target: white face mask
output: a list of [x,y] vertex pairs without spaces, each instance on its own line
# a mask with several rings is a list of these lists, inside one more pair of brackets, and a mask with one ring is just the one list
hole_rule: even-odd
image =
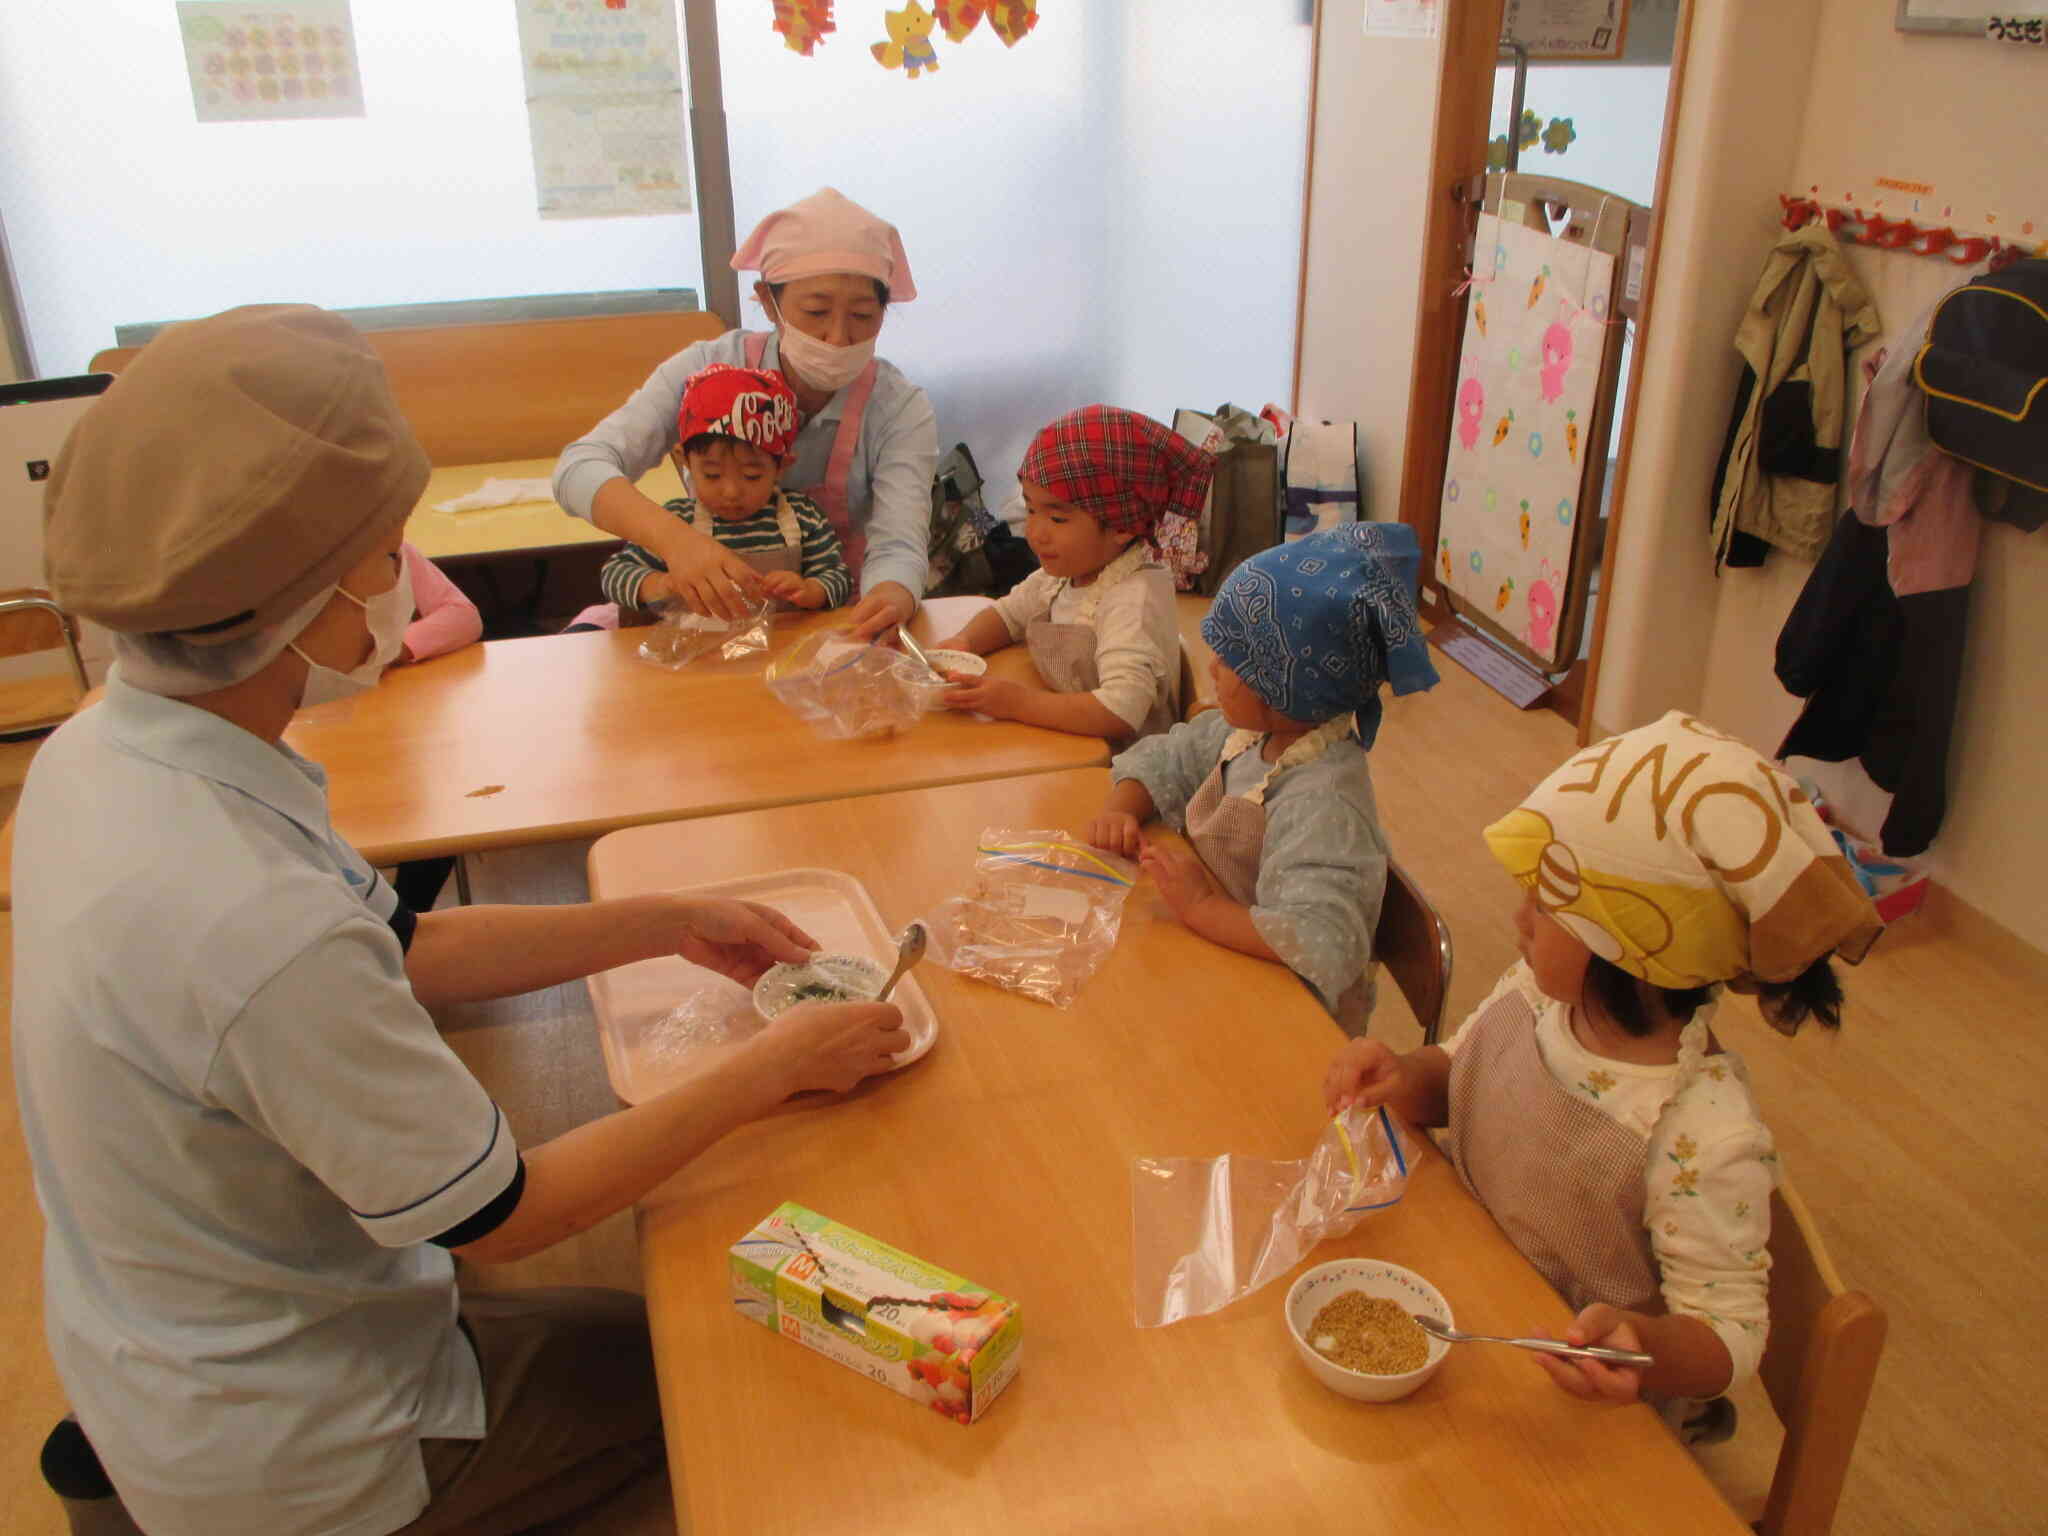
[[307,663],[309,672],[300,707],[307,708],[357,695],[374,687],[403,646],[405,630],[413,618],[414,602],[409,571],[401,557],[398,578],[391,588],[364,600],[336,585],[337,593],[363,609],[373,648],[370,657],[348,673],[317,663],[292,641],[289,648]]
[[769,301],[771,312],[779,327],[779,348],[782,359],[791,365],[806,385],[835,393],[852,383],[874,359],[876,339],[844,346],[826,343],[795,328],[782,317],[771,296]]

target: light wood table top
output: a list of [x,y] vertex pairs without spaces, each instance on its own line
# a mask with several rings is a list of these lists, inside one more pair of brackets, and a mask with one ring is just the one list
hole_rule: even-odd
[[[936,710],[906,732],[884,738],[832,741],[816,735],[765,688],[761,657],[730,663],[709,658],[672,672],[634,657],[647,630],[624,630],[492,641],[389,673],[373,693],[300,713],[286,736],[292,747],[326,767],[335,828],[374,863],[589,836],[642,823],[1107,763],[1104,741]],[[771,632],[777,651],[811,628],[843,623],[843,615],[825,614],[778,621]],[[1018,646],[991,659],[996,675],[1036,678],[1027,653]],[[914,623],[920,638],[936,637],[939,620],[922,613]]]
[[[1170,917],[1144,881],[1127,900],[1119,943],[1070,1010],[1056,1010],[925,964],[918,979],[939,1020],[938,1042],[924,1059],[843,1099],[786,1110],[726,1137],[642,1204],[641,1250],[682,1529],[745,1531],[771,1509],[778,1530],[851,1533],[1425,1531],[1741,1532],[1744,1528],[1648,1408],[1601,1409],[1565,1396],[1522,1351],[1457,1348],[1419,1393],[1391,1406],[1354,1403],[1325,1390],[1296,1359],[1281,1314],[1286,1280],[1213,1316],[1142,1330],[1131,1321],[1130,1163],[1145,1155],[1304,1157],[1321,1133],[1320,1076],[1342,1036],[1286,970],[1205,943]],[[979,1422],[964,1428],[735,1314],[727,1294],[726,1249],[784,1200],[793,1200],[1020,1301],[1024,1320],[1022,1373]],[[891,926],[965,887],[976,836],[988,824],[1077,830],[1108,790],[1107,771],[1092,769],[639,829],[600,839],[590,854],[593,895],[609,896],[803,866],[838,868],[859,877]],[[1375,1255],[1412,1267],[1443,1288],[1461,1326],[1497,1334],[1564,1325],[1568,1312],[1431,1149],[1418,1161],[1405,1199],[1311,1256]]]
[[[432,560],[520,553],[538,554],[585,544],[617,544],[617,537],[562,510],[545,491],[539,499],[493,508],[451,512],[437,510],[437,503],[475,492],[488,478],[547,481],[557,461],[546,458],[435,468],[406,529],[406,538]],[[658,503],[682,495],[680,479],[666,458],[637,482],[640,489]]]

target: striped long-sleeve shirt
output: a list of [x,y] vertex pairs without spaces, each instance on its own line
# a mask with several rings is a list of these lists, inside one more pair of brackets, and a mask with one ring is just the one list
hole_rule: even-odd
[[[826,590],[828,608],[842,605],[852,592],[852,578],[837,536],[823,510],[801,492],[783,491],[778,496],[794,516],[800,549],[800,575],[820,582]],[[693,499],[681,498],[667,502],[664,509],[702,531],[707,530],[723,547],[742,555],[780,550],[787,544],[774,500],[751,518],[730,521],[698,515]],[[628,542],[607,561],[600,574],[603,596],[623,608],[639,607],[640,587],[650,572],[667,571],[666,563],[646,549]]]

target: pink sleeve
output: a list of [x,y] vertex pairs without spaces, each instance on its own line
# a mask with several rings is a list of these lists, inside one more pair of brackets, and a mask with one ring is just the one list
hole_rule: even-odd
[[431,560],[408,542],[402,545],[419,617],[407,629],[404,642],[416,661],[451,652],[479,640],[483,631],[479,610]]

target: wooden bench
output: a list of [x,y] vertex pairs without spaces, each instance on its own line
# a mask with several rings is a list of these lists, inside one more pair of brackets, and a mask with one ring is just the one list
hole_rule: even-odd
[[[728,328],[716,314],[703,311],[670,312],[380,329],[364,333],[384,362],[395,397],[433,464],[440,467],[553,457],[622,403],[662,361],[693,342],[716,338]],[[94,372],[120,372],[142,348],[118,347],[99,352],[90,363]]]

